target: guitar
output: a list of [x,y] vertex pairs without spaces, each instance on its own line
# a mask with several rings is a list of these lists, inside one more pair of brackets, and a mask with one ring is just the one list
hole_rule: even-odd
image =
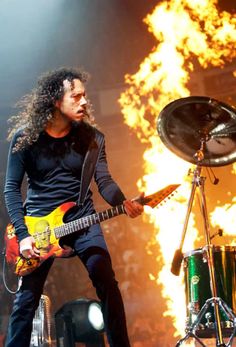
[[[87,228],[90,226],[120,215],[126,213],[123,205],[119,205],[108,209],[102,212],[95,213],[64,224],[63,220],[64,216],[72,207],[76,206],[76,202],[67,202],[58,207],[46,216],[42,217],[25,216],[25,222],[28,228],[29,234],[35,238],[36,246],[40,251],[40,256],[36,258],[32,258],[28,259],[23,257],[19,252],[19,246],[16,234],[12,224],[8,224],[5,234],[6,251],[5,255],[7,263],[12,267],[16,275],[23,276],[29,274],[39,267],[44,261],[50,257],[68,257],[73,254],[73,250],[69,247],[60,247],[60,239],[73,233]],[[153,208],[160,204],[163,200],[171,195],[180,185],[174,184],[176,185],[170,185],[159,191],[151,195],[135,199],[137,201],[143,205],[147,205]]]

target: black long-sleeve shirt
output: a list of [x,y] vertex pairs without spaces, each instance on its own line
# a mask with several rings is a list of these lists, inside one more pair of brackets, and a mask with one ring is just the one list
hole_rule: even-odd
[[[21,150],[13,153],[12,150],[17,140],[18,136],[21,136],[21,131],[16,133],[11,143],[9,151],[6,178],[5,187],[4,191],[6,204],[11,221],[15,228],[19,241],[28,236],[29,236],[24,220],[24,215],[39,216],[43,216],[48,214],[61,204],[68,201],[77,201],[79,195],[81,180],[81,172],[86,150],[85,146],[81,145],[78,127],[73,127],[70,133],[62,138],[55,138],[50,136],[45,132],[42,133],[36,143]],[[113,206],[122,203],[126,198],[118,186],[113,180],[108,170],[104,143],[99,155],[95,170],[94,177],[100,193],[107,202]],[[78,218],[93,211],[92,192],[89,190],[84,204],[74,217]],[[23,178],[26,173],[28,184],[26,198],[23,204],[21,189]]]

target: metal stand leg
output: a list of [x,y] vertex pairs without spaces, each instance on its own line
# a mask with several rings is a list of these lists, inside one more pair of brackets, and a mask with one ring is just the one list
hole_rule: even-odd
[[217,347],[232,347],[233,340],[236,334],[236,317],[233,312],[221,298],[217,297],[214,297],[207,300],[201,309],[195,320],[186,330],[186,335],[177,342],[176,347],[178,347],[184,342],[190,338],[194,338],[195,339],[199,342],[201,346],[207,347],[200,339],[196,334],[195,332],[205,314],[210,306],[215,305],[215,303],[218,303],[218,306],[221,310],[221,312],[224,312],[227,316],[229,320],[232,324],[232,332],[227,343],[225,345],[224,341],[220,344],[216,344]]
[[[218,297],[217,292],[216,279],[214,266],[213,251],[213,247],[214,247],[211,243],[210,234],[210,230],[207,211],[205,194],[204,189],[205,177],[200,176],[201,167],[197,166],[196,170],[194,172],[194,177],[191,195],[189,201],[186,219],[184,226],[184,230],[183,237],[181,243],[181,249],[182,247],[184,238],[186,233],[187,225],[193,201],[195,191],[195,187],[198,186],[200,191],[201,205],[201,209],[204,225],[204,230],[206,242],[206,246],[204,248],[206,252],[206,255],[209,272],[210,282],[210,286],[212,298],[208,299],[205,303],[201,309],[194,322],[186,330],[187,332],[185,336],[177,342],[176,347],[178,347],[185,341],[191,337],[195,339],[199,342],[201,346],[205,347],[206,346],[195,333],[196,329],[199,325],[207,310],[210,305],[212,305],[214,309],[215,327],[214,325],[216,340],[216,347],[231,347],[236,330],[236,317],[232,311],[221,298]],[[222,328],[220,318],[220,310],[224,312],[232,323],[233,327],[233,331],[231,335],[227,344],[223,340]]]

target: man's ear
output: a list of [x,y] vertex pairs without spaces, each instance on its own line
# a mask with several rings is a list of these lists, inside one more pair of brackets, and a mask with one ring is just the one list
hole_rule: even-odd
[[55,106],[56,108],[60,108],[61,104],[61,101],[60,100],[56,100],[55,102]]

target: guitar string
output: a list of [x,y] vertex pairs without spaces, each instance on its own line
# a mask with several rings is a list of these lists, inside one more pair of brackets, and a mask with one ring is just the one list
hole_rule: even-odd
[[[68,235],[72,230],[72,232],[80,230],[89,226],[93,224],[94,223],[102,221],[115,216],[119,215],[119,213],[125,212],[123,204],[109,209],[105,210],[105,211],[92,214],[93,215],[86,216],[80,219],[63,224],[54,228],[53,229],[56,238],[57,238]],[[36,238],[36,243],[38,240],[38,244],[44,240],[41,238],[43,234],[45,238],[46,237],[50,237],[51,233],[51,230],[48,226],[47,229],[42,232],[35,233],[33,236]],[[161,199],[163,203],[164,201],[164,196],[167,195],[163,192],[160,197],[160,193],[159,195],[159,199],[154,199],[155,203],[159,203]],[[110,217],[109,212],[111,212],[111,216]],[[75,228],[76,226],[76,230],[74,230]],[[166,194],[169,195],[169,193]],[[78,228],[79,225],[79,230]]]
[[[123,205],[120,205],[107,210],[106,210],[102,212],[95,213],[91,215],[83,217],[83,218],[63,224],[54,228],[53,229],[56,238],[67,235],[72,231],[72,232],[80,230],[84,228],[88,227],[94,223],[99,222],[118,215],[123,212],[124,212],[124,208]],[[37,232],[33,235],[38,243],[43,242],[42,236],[43,234],[46,239],[46,237],[50,237],[51,233],[51,230],[48,226],[47,229],[42,232]],[[111,215],[108,215],[110,211]],[[78,228],[79,225],[79,230]]]

